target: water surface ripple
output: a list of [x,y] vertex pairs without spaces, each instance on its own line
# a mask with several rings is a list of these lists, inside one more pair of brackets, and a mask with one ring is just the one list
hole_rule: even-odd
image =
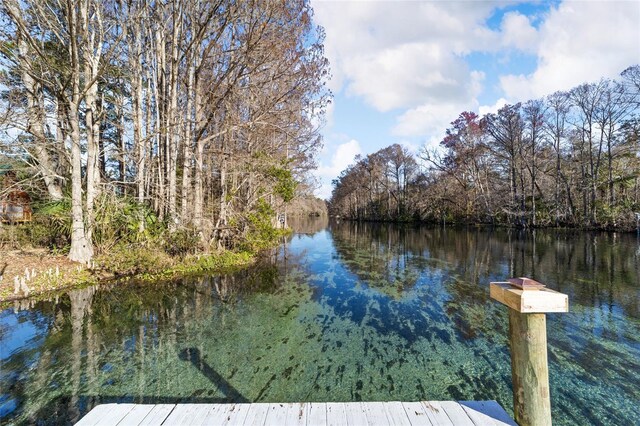
[[571,313],[548,315],[549,354],[553,416],[556,424],[637,425],[640,396],[640,243],[634,234],[600,234],[579,232],[422,228],[372,224],[307,222],[299,225],[297,233],[255,267],[238,273],[169,283],[109,285],[69,291],[49,301],[23,301],[0,313],[0,422],[5,423],[64,424],[74,422],[99,403],[356,401],[415,400],[497,400],[511,413],[511,387],[506,308],[489,299],[488,282],[514,276],[530,276],[570,296]]

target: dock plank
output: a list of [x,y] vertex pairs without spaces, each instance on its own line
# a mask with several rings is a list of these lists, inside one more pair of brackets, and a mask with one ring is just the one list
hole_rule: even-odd
[[265,423],[265,424],[269,424],[285,426],[287,424],[287,420],[289,409],[290,404],[282,403],[273,403],[269,404],[269,408]]
[[178,404],[163,423],[174,425],[183,425],[202,424],[205,420],[212,409],[220,408],[220,405],[206,404]]
[[392,401],[390,402],[386,402],[383,404],[389,424],[389,425],[394,426],[411,426],[411,423],[403,407],[401,402],[397,401]]
[[346,424],[349,426],[368,426],[367,419],[363,407],[361,403],[353,403],[349,404],[343,404],[344,406],[346,417]]
[[166,419],[176,406],[176,404],[156,404],[140,423],[141,426],[145,426],[158,425],[165,421]]
[[440,401],[423,401],[422,404],[424,406],[425,412],[431,423],[435,426],[454,426],[454,424],[445,411]]
[[106,404],[97,406],[76,424],[83,426],[103,426],[112,425],[127,426],[150,425],[198,425],[257,426],[344,426],[517,426],[502,407],[495,401],[435,401],[403,402],[394,401],[388,402],[312,403],[199,404],[151,404],[147,405],[129,404]]
[[147,426],[158,425],[162,423],[171,413],[176,406],[176,404],[155,404],[149,414],[140,422],[140,426]]
[[143,420],[152,410],[155,406],[151,404],[146,404],[144,405],[140,404],[136,404],[132,409],[117,425],[120,426],[138,426]]
[[83,426],[92,426],[97,425],[99,421],[106,417],[112,408],[115,404],[103,404],[95,407],[80,420],[76,425]]
[[252,404],[232,404],[231,408],[227,411],[227,416],[223,423],[226,426],[240,426],[244,425],[248,414],[251,408]]
[[454,401],[440,401],[441,406],[454,425],[459,426],[476,426],[459,403]]
[[429,418],[425,412],[424,406],[419,402],[402,402],[402,406],[412,426],[425,425],[430,425],[432,424]]
[[387,417],[386,411],[382,402],[369,402],[365,403],[362,403],[362,409],[365,414],[367,423],[370,425],[386,425],[390,424],[390,423]]
[[327,403],[309,403],[307,413],[307,426],[323,426],[327,424]]
[[248,426],[261,426],[265,425],[266,418],[269,411],[269,404],[265,403],[253,403],[255,404],[250,404],[250,408],[247,414],[243,425]]
[[[135,404],[125,403],[121,404],[117,404],[109,404],[99,405],[86,416],[81,419],[77,424],[81,426],[107,426],[116,425],[134,408]],[[104,406],[98,411],[97,415],[92,415],[96,409]]]
[[497,426],[518,426],[515,422],[500,405],[495,401],[459,401],[461,406],[476,425]]
[[306,426],[308,421],[307,419],[308,415],[309,405],[311,404],[305,403],[293,403],[289,410],[290,410],[287,423],[287,426]]
[[199,417],[197,422],[190,423],[196,425],[221,425],[226,423],[230,413],[234,407],[232,404],[219,404],[211,405],[211,408],[206,412],[204,417]]
[[326,403],[327,426],[339,426],[347,424],[347,419],[345,407],[345,403]]

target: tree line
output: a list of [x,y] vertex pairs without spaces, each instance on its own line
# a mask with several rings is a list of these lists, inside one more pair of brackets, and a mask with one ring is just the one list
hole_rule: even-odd
[[361,220],[455,222],[503,224],[520,227],[559,226],[598,228],[627,228],[635,226],[634,212],[640,212],[640,66],[635,65],[622,72],[620,78],[582,84],[570,90],[556,92],[544,98],[505,106],[482,117],[473,112],[464,112],[452,123],[437,149],[424,147],[416,156],[397,143],[365,157],[360,157],[335,180],[330,203],[331,213],[345,218]]
[[[297,194],[309,190],[306,173],[314,164],[314,155],[322,143],[318,131],[329,96],[325,84],[329,68],[323,52],[323,30],[312,23],[312,10],[307,0],[250,0],[238,2],[227,0],[1,0],[0,21],[1,88],[0,125],[4,131],[0,147],[1,160],[28,168],[24,175],[46,190],[45,197],[53,201],[71,198],[70,259],[87,263],[93,257],[97,211],[105,197],[125,197],[149,208],[172,228],[190,226],[199,232],[203,240],[226,246],[230,240],[249,231],[256,220],[268,221],[270,215]],[[146,221],[139,220],[140,233]]]

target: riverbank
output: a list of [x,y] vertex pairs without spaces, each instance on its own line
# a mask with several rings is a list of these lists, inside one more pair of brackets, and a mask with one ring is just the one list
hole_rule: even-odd
[[480,229],[491,228],[495,228],[510,229],[522,231],[547,230],[598,232],[614,232],[623,233],[640,232],[638,227],[635,222],[629,221],[617,226],[584,225],[570,224],[565,223],[557,225],[553,224],[539,224],[535,226],[522,226],[511,223],[497,222],[481,222],[454,220],[446,222],[438,221],[407,219],[408,220],[396,219],[381,219],[336,217],[334,214],[330,219],[348,222],[388,224],[400,226],[432,226],[462,229],[467,228],[476,228]]
[[47,249],[36,248],[4,252],[0,264],[0,303],[13,301],[71,288],[76,288],[116,280],[130,280],[153,281],[164,279],[173,279],[191,275],[226,271],[235,268],[246,267],[255,261],[255,254],[245,251],[241,252],[225,251],[187,256],[181,258],[164,255],[152,249],[144,250],[117,251],[98,257],[90,267],[71,261],[64,255],[51,254]]

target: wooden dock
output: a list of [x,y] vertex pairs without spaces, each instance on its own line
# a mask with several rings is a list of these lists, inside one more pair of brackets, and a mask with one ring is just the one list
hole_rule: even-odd
[[370,425],[417,426],[442,425],[454,426],[480,426],[517,425],[496,401],[423,401],[421,402],[360,402],[338,403],[260,403],[220,404],[108,404],[98,405],[76,424],[81,426],[108,425],[130,426],[135,425],[203,425],[274,426],[305,425],[366,426]]

